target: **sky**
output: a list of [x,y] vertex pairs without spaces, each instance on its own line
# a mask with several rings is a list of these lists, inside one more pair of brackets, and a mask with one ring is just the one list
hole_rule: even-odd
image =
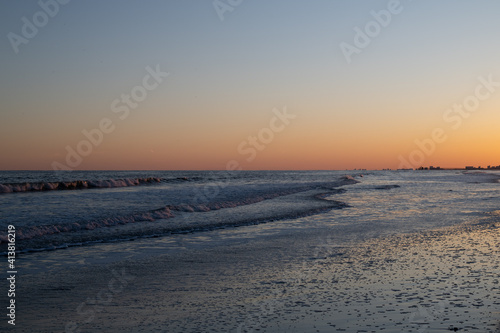
[[206,1],[43,0],[39,1],[1,1],[0,6],[0,101],[0,169],[8,170],[324,170],[402,168],[429,166],[453,167],[499,165],[500,123],[500,2],[493,0],[406,0],[372,1],[224,0]]

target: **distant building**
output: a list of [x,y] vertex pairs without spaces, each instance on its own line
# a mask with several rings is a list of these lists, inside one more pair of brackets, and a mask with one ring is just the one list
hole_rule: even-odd
[[465,169],[468,170],[487,170],[485,169],[494,170],[500,170],[500,166],[487,166],[487,168],[484,168],[480,166],[476,167],[472,166],[466,166]]

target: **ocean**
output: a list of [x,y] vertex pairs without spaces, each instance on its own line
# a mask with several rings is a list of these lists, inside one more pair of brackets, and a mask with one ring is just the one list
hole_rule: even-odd
[[[322,220],[330,225],[343,226],[363,225],[363,233],[375,233],[389,230],[393,233],[428,229],[481,220],[499,209],[499,172],[431,171],[159,171],[91,171],[69,172],[31,171],[2,171],[0,177],[1,241],[5,243],[8,224],[16,226],[17,250],[24,252],[50,250],[75,246],[88,246],[94,243],[125,240],[182,233],[195,233],[224,228],[264,223],[279,224],[282,220],[311,216],[307,219]],[[219,211],[214,220],[206,219],[203,212]],[[256,204],[269,201],[265,208]],[[332,208],[336,212],[326,214]]]
[[[448,170],[424,171],[85,171],[78,172],[0,171],[0,240],[6,264],[9,226],[15,226],[18,317],[17,331],[63,332],[92,331],[138,331],[192,332],[209,331],[246,332],[262,331],[279,332],[329,331],[332,327],[354,332],[365,327],[349,319],[363,309],[368,313],[363,320],[389,332],[412,331],[425,332],[422,325],[441,327],[450,319],[491,317],[496,304],[498,268],[498,243],[487,236],[468,236],[461,231],[433,234],[437,230],[458,227],[496,226],[500,216],[500,172]],[[418,322],[415,318],[423,314],[421,307],[443,302],[454,311],[437,309]],[[120,275],[127,286],[123,292],[111,293],[107,286]],[[484,295],[465,294],[478,288],[479,281]],[[401,302],[399,313],[393,313],[393,301]],[[460,251],[468,256],[444,255],[448,251]],[[455,302],[474,296],[471,305]],[[377,311],[390,314],[392,319],[375,315]],[[428,279],[438,279],[433,285],[425,284]],[[99,300],[105,291],[108,301]],[[406,287],[406,295],[398,284]],[[445,265],[452,265],[444,274]]]

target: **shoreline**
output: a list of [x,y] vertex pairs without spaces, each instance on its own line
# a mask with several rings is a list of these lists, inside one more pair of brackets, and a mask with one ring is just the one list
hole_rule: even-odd
[[[264,193],[238,201],[207,202],[202,204],[167,205],[160,208],[126,215],[120,215],[92,220],[75,222],[71,224],[47,225],[20,227],[16,229],[18,243],[17,250],[21,253],[58,250],[70,247],[103,242],[125,241],[135,239],[166,236],[171,234],[213,230],[228,227],[236,227],[268,222],[275,220],[291,219],[315,214],[332,209],[339,209],[345,207],[344,203],[331,200],[325,200],[324,197],[339,193],[340,187],[359,183],[351,177],[344,176],[334,181],[320,185],[310,185],[283,190],[273,193]],[[0,255],[6,255],[7,236],[0,233]],[[283,207],[277,208],[276,203],[281,203]],[[232,208],[229,214],[227,208]],[[297,202],[291,202],[295,198]]]
[[44,327],[37,332],[117,331],[134,332],[159,330],[169,332],[265,332],[285,332],[378,331],[383,328],[385,332],[445,332],[456,327],[460,331],[498,332],[500,320],[500,223],[494,221],[478,225],[463,225],[421,232],[370,239],[360,242],[340,243],[320,231],[263,238],[257,241],[201,250],[193,249],[182,253],[158,255],[142,260],[124,261],[69,270],[64,268],[45,274],[19,275],[19,309],[16,331],[33,332],[33,327]]

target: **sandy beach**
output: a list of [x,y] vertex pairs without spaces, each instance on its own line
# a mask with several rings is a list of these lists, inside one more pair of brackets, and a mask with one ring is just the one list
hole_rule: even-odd
[[116,254],[108,252],[109,257],[115,256],[109,263],[80,267],[55,269],[44,273],[20,275],[19,279],[18,313],[16,331],[29,332],[335,332],[445,332],[449,331],[476,332],[499,332],[500,312],[500,224],[490,221],[479,225],[465,225],[424,232],[345,242],[337,235],[329,235],[323,230],[260,238],[256,241],[234,243],[230,246],[214,246],[210,248],[190,248],[178,253],[163,255],[151,252],[139,260],[120,261]]

